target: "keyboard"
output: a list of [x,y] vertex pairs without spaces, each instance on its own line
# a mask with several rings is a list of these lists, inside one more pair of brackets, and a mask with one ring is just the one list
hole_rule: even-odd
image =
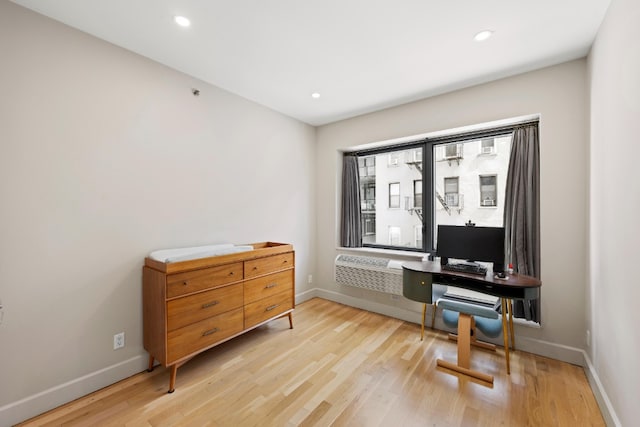
[[441,266],[442,270],[475,274],[484,276],[487,272],[487,268],[481,265],[465,264],[461,263],[447,264]]

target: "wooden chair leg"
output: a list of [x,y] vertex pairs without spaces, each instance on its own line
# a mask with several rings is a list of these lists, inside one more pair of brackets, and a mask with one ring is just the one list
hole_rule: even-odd
[[152,372],[154,368],[154,357],[151,355],[150,354],[149,361],[147,372]]
[[471,331],[474,326],[473,321],[473,316],[467,315],[469,314],[460,313],[458,319],[457,352],[457,364],[445,361],[441,359],[437,359],[437,366],[443,367],[487,382],[493,384],[494,379],[492,375],[487,374],[470,369],[470,358],[471,336]]
[[288,316],[290,328],[291,329],[293,329],[293,325],[292,314],[290,311],[288,314]]
[[[492,351],[496,351],[496,345],[488,342],[481,341],[476,339],[475,335],[473,335],[470,340],[471,346],[474,346],[482,348],[488,350]],[[448,337],[450,340],[458,342],[457,341],[457,335],[455,334],[450,333]]]

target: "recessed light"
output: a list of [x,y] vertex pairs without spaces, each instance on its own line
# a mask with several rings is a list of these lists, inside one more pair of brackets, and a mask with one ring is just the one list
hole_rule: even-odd
[[179,26],[185,27],[189,27],[190,25],[190,20],[187,18],[183,16],[176,16],[175,15],[174,20]]
[[311,96],[312,98],[317,99],[321,96],[320,95],[318,92],[315,92],[311,94]]
[[493,32],[492,30],[484,30],[479,32],[474,36],[474,40],[477,41],[482,41],[486,40],[492,36]]

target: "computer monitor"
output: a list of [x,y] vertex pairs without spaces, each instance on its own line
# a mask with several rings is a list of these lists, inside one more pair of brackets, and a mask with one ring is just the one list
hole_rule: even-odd
[[449,258],[461,259],[471,261],[489,262],[493,263],[493,272],[503,272],[505,256],[504,247],[505,233],[503,227],[486,227],[466,226],[438,225],[437,242],[436,255],[441,258],[441,264],[447,264]]

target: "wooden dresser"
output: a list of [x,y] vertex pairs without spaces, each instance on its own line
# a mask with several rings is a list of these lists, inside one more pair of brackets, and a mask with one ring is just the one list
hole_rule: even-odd
[[295,259],[292,245],[270,242],[250,244],[255,249],[250,251],[177,262],[165,263],[147,257],[143,269],[143,300],[144,346],[149,354],[149,370],[153,369],[155,359],[166,367],[171,367],[169,392],[174,392],[177,369],[197,354],[272,320],[285,316],[289,317],[289,327],[293,328],[292,315],[295,304]]

